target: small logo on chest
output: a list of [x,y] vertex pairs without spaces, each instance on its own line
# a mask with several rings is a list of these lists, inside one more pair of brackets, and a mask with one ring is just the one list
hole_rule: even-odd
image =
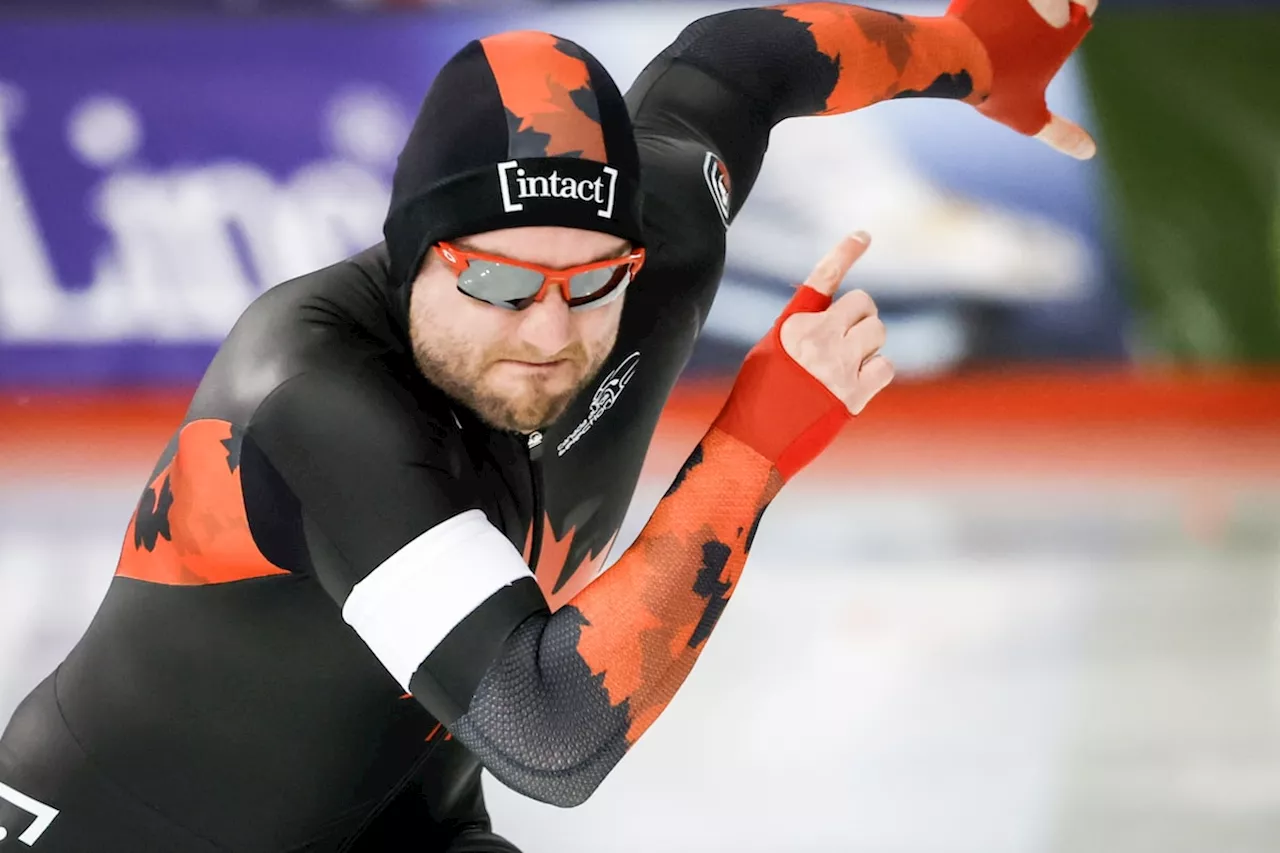
[[614,405],[636,371],[640,355],[638,351],[630,355],[612,371],[608,374],[596,391],[591,401],[589,413],[557,447],[557,456],[562,456],[578,442]]

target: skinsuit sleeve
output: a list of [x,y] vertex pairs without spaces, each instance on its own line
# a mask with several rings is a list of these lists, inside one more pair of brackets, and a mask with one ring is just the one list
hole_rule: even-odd
[[733,182],[731,220],[745,201],[759,173],[773,126],[787,118],[846,113],[894,98],[929,97],[961,100],[977,106],[990,92],[992,68],[982,43],[958,17],[909,17],[841,3],[817,2],[724,12],[695,21],[640,74],[627,96],[639,135],[663,134],[696,140],[721,157]]

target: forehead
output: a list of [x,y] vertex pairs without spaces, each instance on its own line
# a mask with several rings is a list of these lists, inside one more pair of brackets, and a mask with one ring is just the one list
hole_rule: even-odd
[[557,226],[538,226],[506,229],[473,235],[453,241],[460,247],[550,267],[568,267],[621,256],[629,252],[630,244],[626,240],[604,233]]

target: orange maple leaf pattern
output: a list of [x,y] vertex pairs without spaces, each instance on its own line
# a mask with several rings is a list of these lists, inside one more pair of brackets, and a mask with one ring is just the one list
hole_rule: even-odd
[[[573,597],[598,576],[617,538],[617,530],[608,541],[598,552],[588,552],[575,568],[564,585],[556,590],[556,585],[563,574],[563,570],[568,562],[577,531],[573,526],[561,537],[557,537],[549,517],[544,513],[543,532],[535,576],[550,608],[553,613],[569,602]],[[532,565],[533,527],[531,523],[523,551],[523,556],[526,564]]]
[[836,2],[815,2],[771,7],[808,26],[820,52],[838,64],[840,75],[821,115],[849,112],[914,91],[927,91],[940,77],[968,75],[973,90],[964,102],[977,105],[985,100],[990,90],[992,72],[989,59],[977,37],[958,19],[951,17],[922,17],[904,16]]
[[208,419],[187,423],[180,431],[175,454],[148,486],[129,524],[115,575],[120,577],[173,586],[209,585],[289,573],[268,561],[260,552],[249,529],[241,488],[240,470],[232,453],[233,433],[230,422]]
[[584,61],[561,51],[558,40],[545,33],[522,31],[506,33],[482,39],[481,43],[495,78],[504,107],[520,121],[515,133],[532,133],[546,136],[545,151],[513,151],[512,156],[575,156],[607,163],[604,139],[598,119],[588,114],[574,98],[575,92],[585,101],[594,102],[588,69]]
[[690,672],[705,645],[705,641],[736,588],[760,514],[782,487],[782,480],[772,464],[749,447],[717,429],[711,429],[636,541],[612,568],[570,601],[586,620],[581,630],[577,649],[593,674],[603,674],[603,685],[613,706],[629,702],[628,742],[633,744],[664,710]]

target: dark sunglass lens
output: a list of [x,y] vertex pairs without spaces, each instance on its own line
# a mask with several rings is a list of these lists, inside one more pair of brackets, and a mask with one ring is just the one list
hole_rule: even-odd
[[542,276],[535,271],[491,261],[471,260],[467,268],[458,276],[458,287],[465,294],[489,303],[506,307],[522,307],[526,301],[536,295],[542,284]]
[[593,301],[606,295],[626,282],[629,276],[630,268],[629,264],[621,264],[616,266],[597,269],[577,274],[570,279],[571,304],[581,304]]

